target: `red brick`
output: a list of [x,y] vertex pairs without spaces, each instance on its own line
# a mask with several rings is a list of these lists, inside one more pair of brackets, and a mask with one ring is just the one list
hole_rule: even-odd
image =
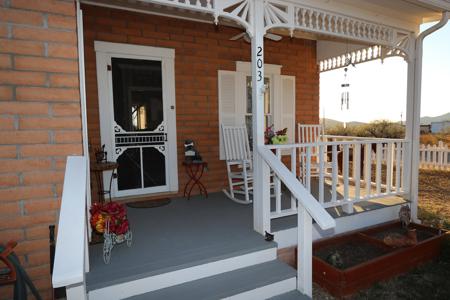
[[0,200],[5,201],[13,201],[18,200],[35,199],[40,198],[49,197],[53,195],[52,187],[49,185],[45,186],[40,186],[20,187],[16,187],[4,189],[0,189]]
[[41,28],[19,27],[15,26],[13,29],[13,38],[18,39],[35,41],[58,42],[72,44],[76,44],[77,39],[76,38],[76,33],[73,31],[60,31],[52,29],[45,28]]
[[81,129],[81,117],[63,117],[59,118],[19,118],[19,128],[22,129]]
[[0,101],[5,101],[12,100],[13,93],[12,91],[12,87],[4,86],[0,86]]
[[48,226],[44,226],[40,225],[39,226],[27,227],[25,230],[25,236],[27,240],[40,239],[44,238],[48,238],[49,234],[49,230]]
[[77,89],[65,88],[55,88],[33,87],[17,87],[16,90],[16,100],[21,101],[55,101],[59,102],[64,101],[79,101],[79,92]]
[[16,146],[8,146],[0,145],[0,158],[16,158],[17,156],[17,151]]
[[11,117],[4,117],[0,116],[0,130],[9,130],[14,129],[14,119]]
[[16,115],[14,114],[25,115],[48,115],[49,108],[48,104],[44,103],[21,102],[11,101],[6,102],[0,102],[0,114],[9,114]]
[[73,59],[77,59],[78,57],[77,47],[75,46],[66,45],[58,44],[49,44],[48,47],[48,56],[51,57],[66,58]]
[[11,7],[16,8],[22,8],[27,10],[31,10],[61,14],[65,15],[74,16],[75,14],[75,6],[74,1],[68,1],[46,0],[33,1],[25,0],[11,0]]
[[35,12],[20,10],[14,9],[0,8],[0,19],[4,22],[14,23],[18,24],[37,25],[43,25],[43,19],[42,14]]
[[[17,229],[15,230],[0,230],[0,241],[5,242],[12,240],[20,242],[18,241],[20,241],[24,239],[24,233],[22,229]],[[1,207],[1,203],[0,205]]]
[[76,28],[76,18],[72,17],[67,17],[65,16],[55,15],[52,14],[48,16],[48,26],[52,28],[68,29],[75,30]]
[[[56,219],[56,215],[53,211],[49,213],[38,214],[23,216],[15,216],[12,218],[0,218],[0,228],[7,229],[17,229],[25,226],[30,227],[37,225],[45,225],[47,226],[51,224],[55,224]],[[47,240],[47,248],[48,246],[48,238]]]
[[[31,57],[20,56],[14,58],[15,66],[16,70],[26,70],[47,72],[68,73],[78,73],[78,63],[74,60],[70,60],[53,58]],[[0,58],[1,61],[1,55]]]
[[97,39],[102,41],[117,42],[121,43],[119,42],[125,43],[127,40],[127,36],[123,34],[115,34],[103,32],[98,32],[97,35]]
[[45,73],[35,72],[25,72],[0,70],[0,80],[3,84],[22,85],[45,85],[46,81],[46,77]]
[[35,185],[44,184],[59,183],[63,182],[64,176],[64,171],[55,171],[51,170],[53,171],[44,171],[26,172],[22,174],[23,178],[23,184],[26,185]]
[[3,160],[0,166],[0,173],[5,173],[20,172],[40,170],[48,170],[51,166],[51,161],[42,159],[21,159],[19,160]]
[[64,116],[80,116],[80,105],[77,103],[56,103],[52,105],[52,111],[54,116],[59,116],[57,117]]
[[50,85],[56,87],[74,87],[78,88],[78,75],[53,74],[51,74],[50,77]]
[[21,54],[30,55],[44,55],[44,44],[40,42],[25,41],[21,40],[0,39],[0,52],[7,53]]
[[40,239],[38,240],[24,241],[17,245],[15,249],[15,253],[19,255],[23,254],[27,254],[36,251],[45,251],[49,248],[48,239]]
[[[0,174],[0,187],[17,186],[19,183],[19,179],[17,175],[13,174]],[[1,209],[0,211],[1,213]]]
[[58,144],[69,143],[73,144],[74,143],[80,143],[82,142],[82,138],[81,131],[56,131],[54,134],[54,142]]
[[0,54],[0,69],[10,69],[12,67],[12,63],[11,56],[6,54]]
[[[47,250],[42,252],[36,252],[29,255],[28,256],[28,263],[26,268],[25,268],[27,273],[30,278],[38,278],[47,277],[50,272],[49,254]],[[42,256],[42,260],[40,259],[36,259],[35,256],[36,256],[38,255]],[[46,261],[45,257],[47,257]],[[35,263],[38,262],[40,263]]]
[[82,152],[82,144],[43,144],[41,145],[25,145],[21,147],[21,153],[22,157],[33,157],[54,156],[80,155]]
[[[40,200],[26,200],[24,206],[26,215],[27,214],[33,214],[39,212],[43,212],[48,211],[55,210],[59,209],[60,205],[59,201],[55,199],[44,199]],[[61,180],[62,182],[62,175],[61,178],[55,178],[55,180]]]
[[0,37],[7,37],[8,35],[8,28],[6,24],[0,24]]
[[17,202],[10,202],[8,203],[4,203],[0,204],[0,216],[4,217],[7,216],[12,216],[20,214],[20,210],[19,203]]
[[46,143],[49,141],[49,136],[47,132],[43,131],[0,131],[0,139],[3,144],[25,144]]

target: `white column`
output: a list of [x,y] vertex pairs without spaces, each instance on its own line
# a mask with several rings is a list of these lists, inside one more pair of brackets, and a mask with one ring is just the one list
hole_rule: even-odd
[[[409,50],[407,77],[407,96],[406,119],[405,123],[406,127],[405,138],[409,143],[406,148],[404,170],[404,175],[407,176],[405,181],[407,185],[409,198],[408,200],[411,201],[411,213],[413,221],[417,221],[418,189],[418,165],[415,158],[415,153],[414,149],[419,147],[420,133],[420,98],[415,97],[417,80],[415,77],[416,75],[416,71],[415,46]],[[411,37],[412,41],[412,45],[415,45],[416,38]]]
[[255,0],[249,3],[254,5],[251,18],[253,27],[251,53],[252,61],[252,100],[253,132],[253,165],[254,171],[253,194],[253,202],[254,230],[262,234],[266,231],[270,231],[270,183],[269,168],[257,151],[258,147],[265,145],[264,144],[264,85],[264,5],[263,0]]
[[83,281],[84,282],[77,285],[66,286],[66,299],[69,300],[87,300],[87,296],[85,282]]
[[297,260],[297,289],[302,293],[312,298],[312,280],[313,282],[312,273],[312,219],[311,217],[303,206],[299,205],[298,210],[298,237]]

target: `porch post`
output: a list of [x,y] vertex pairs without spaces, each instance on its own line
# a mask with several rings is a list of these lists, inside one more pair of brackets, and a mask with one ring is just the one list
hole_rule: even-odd
[[415,66],[416,64],[415,37],[411,36],[411,46],[408,55],[407,82],[407,97],[405,131],[405,137],[408,142],[404,162],[404,173],[406,186],[409,198],[408,200],[411,202],[411,216],[413,221],[417,221],[418,179],[418,166],[415,162],[414,148],[419,147],[420,133],[420,103],[417,103],[415,95],[415,86],[417,82],[415,77],[416,73]]
[[418,222],[417,211],[418,213],[418,192],[419,170],[420,125],[421,88],[422,80],[423,40],[430,34],[446,25],[450,17],[450,12],[447,11],[442,13],[441,20],[437,23],[423,32],[415,39],[411,37],[412,41],[411,45],[410,55],[408,63],[408,83],[406,125],[406,139],[410,142],[408,150],[405,173],[408,174],[406,177],[409,188],[409,192],[411,204],[411,216],[413,221]]
[[253,208],[254,230],[262,234],[266,231],[270,232],[270,185],[269,168],[260,155],[257,148],[264,145],[264,92],[265,90],[264,81],[264,5],[263,0],[255,0],[251,2],[254,6],[252,18],[253,32],[251,41],[252,61],[251,67],[252,71],[252,107],[253,153],[253,166],[254,170],[253,193]]

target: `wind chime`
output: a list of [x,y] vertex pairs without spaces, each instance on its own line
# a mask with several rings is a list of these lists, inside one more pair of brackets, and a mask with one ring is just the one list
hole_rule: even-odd
[[[351,63],[351,59],[352,58],[348,57],[346,59],[344,71],[344,80],[342,84],[341,85],[341,111],[346,115],[349,110],[350,104],[350,85],[348,77],[348,67],[353,64]],[[346,117],[344,123],[344,128],[346,128]]]

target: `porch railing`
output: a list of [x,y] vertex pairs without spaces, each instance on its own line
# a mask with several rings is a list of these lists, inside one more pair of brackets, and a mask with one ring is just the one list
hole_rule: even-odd
[[298,263],[297,268],[297,286],[300,291],[308,296],[312,297],[312,220],[314,219],[319,226],[324,230],[331,229],[336,226],[335,221],[327,212],[315,199],[311,194],[297,179],[294,173],[287,168],[271,150],[266,146],[262,146],[258,148],[258,152],[264,161],[272,170],[276,176],[290,191],[294,200],[298,203],[298,244],[297,259]]
[[450,148],[441,141],[436,145],[423,145],[425,144],[420,145],[419,153],[420,163],[420,168],[430,169],[445,170],[450,170]]
[[[281,153],[288,154],[283,157],[284,163],[290,165],[290,172],[305,187],[307,191],[313,194],[317,202],[324,208],[341,206],[345,212],[353,213],[353,203],[391,196],[401,196],[409,192],[405,170],[405,164],[407,141],[403,139],[355,139],[348,141],[339,141],[335,139],[334,141],[304,144],[271,145],[266,147],[276,153],[274,156],[279,160],[283,159]],[[281,193],[275,193],[275,208],[270,215],[272,219],[282,217],[296,213],[296,206],[295,197],[291,195],[290,201],[283,201]],[[275,188],[280,190],[280,178],[274,177]]]
[[87,299],[86,294],[85,275],[89,270],[88,248],[87,235],[87,220],[86,201],[87,181],[88,171],[86,158],[82,156],[69,156],[67,159],[59,218],[55,257],[52,279],[53,288],[66,287],[66,297],[68,300],[77,299]]

